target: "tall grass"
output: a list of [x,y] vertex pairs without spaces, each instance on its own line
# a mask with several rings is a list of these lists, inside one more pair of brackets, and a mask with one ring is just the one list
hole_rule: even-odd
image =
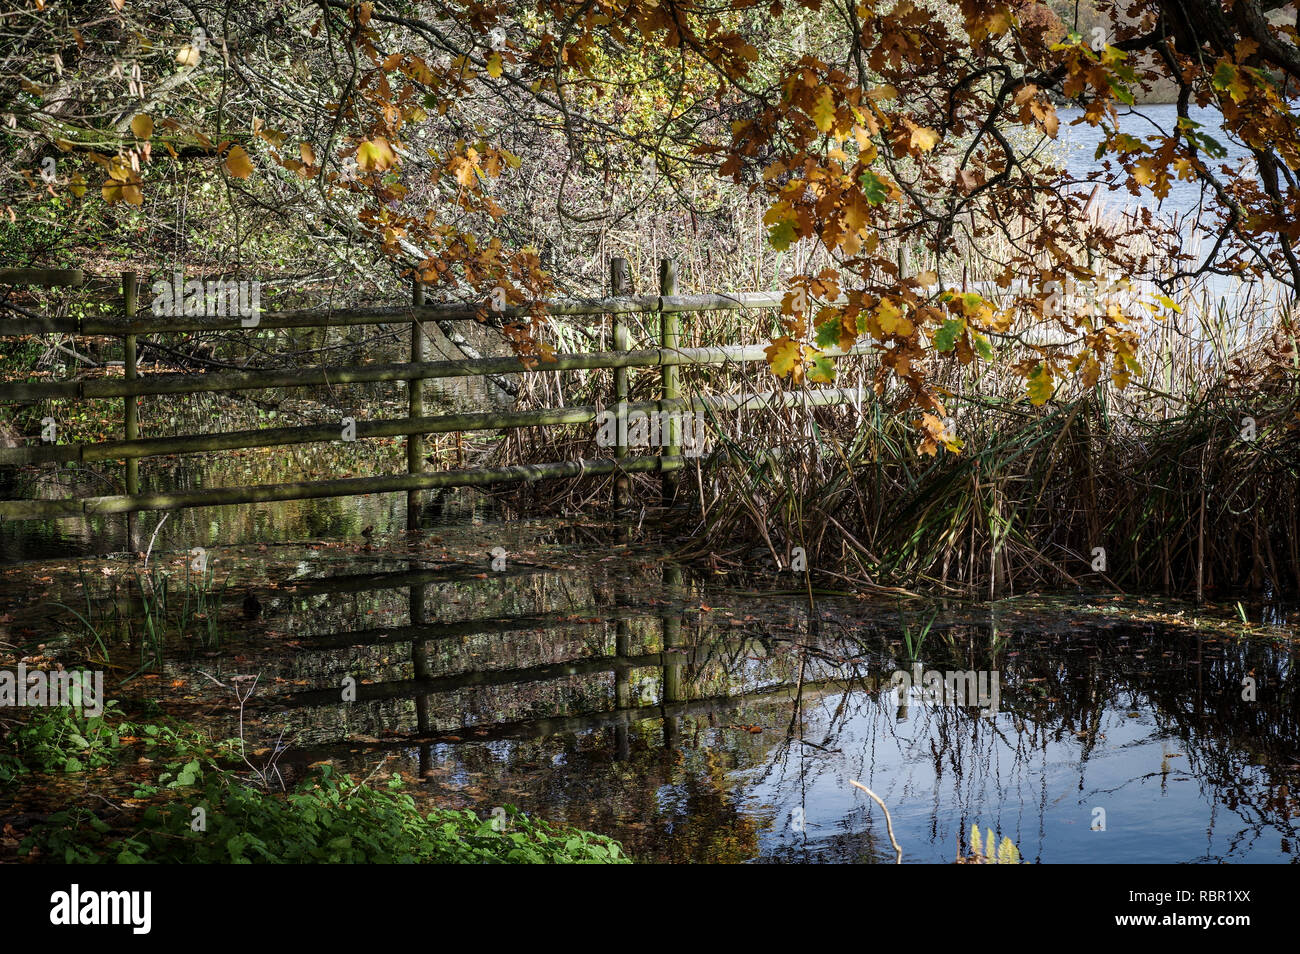
[[132,571],[123,581],[114,581],[107,590],[82,571],[79,579],[84,601],[80,606],[59,605],[74,617],[81,629],[80,636],[91,660],[113,666],[114,654],[126,649],[127,659],[138,666],[137,672],[161,666],[169,644],[193,642],[207,650],[220,647],[220,615],[227,579],[218,582],[211,564],[200,573],[187,564],[179,577],[155,565]]
[[[1196,314],[1176,331],[1183,347],[1166,347],[1145,376],[1123,392],[1107,383],[1093,391],[1068,390],[1038,409],[1019,399],[1020,378],[997,365],[953,392],[950,408],[964,453],[917,456],[909,415],[895,413],[889,396],[870,396],[860,412],[818,409],[807,416],[814,440],[799,440],[799,411],[777,410],[751,433],[759,442],[728,440],[726,460],[697,479],[704,517],[693,529],[704,550],[761,539],[777,552],[802,545],[811,566],[878,585],[925,584],[945,591],[991,596],[1045,586],[1090,585],[1208,594],[1242,588],[1300,591],[1300,381],[1294,325],[1283,311],[1272,328],[1259,327],[1231,352],[1222,345],[1224,327],[1214,314]],[[773,437],[786,443],[779,467],[763,464]],[[1187,337],[1194,321],[1209,327],[1210,335]]]
[[[813,570],[870,587],[924,586],[957,594],[987,597],[1061,585],[1164,590],[1200,596],[1242,588],[1300,590],[1300,365],[1293,314],[1285,303],[1249,290],[1231,303],[1190,293],[1180,314],[1150,324],[1139,355],[1145,371],[1122,390],[1105,380],[1093,390],[1067,383],[1041,408],[1030,405],[1009,352],[977,372],[937,363],[932,370],[965,450],[919,457],[912,413],[900,412],[902,389],[870,390],[875,358],[843,359],[837,386],[862,389],[859,405],[834,408],[772,407],[757,411],[709,416],[710,451],[686,470],[676,518],[693,554],[752,569],[790,566],[793,548],[801,546]],[[515,431],[495,452],[504,461],[530,461],[605,456],[590,426]],[[607,371],[579,375],[532,375],[523,401],[542,407],[611,401],[612,382]],[[690,317],[683,331],[686,347],[762,340],[773,319],[767,314],[727,313]],[[762,365],[683,370],[683,393],[749,393],[782,387]],[[526,505],[578,508],[608,501],[612,479],[532,486]],[[632,374],[632,401],[658,397],[657,374]],[[655,477],[633,477],[635,498],[658,503]],[[633,344],[653,345],[655,316],[645,316]],[[578,351],[584,334],[567,328],[557,342]]]

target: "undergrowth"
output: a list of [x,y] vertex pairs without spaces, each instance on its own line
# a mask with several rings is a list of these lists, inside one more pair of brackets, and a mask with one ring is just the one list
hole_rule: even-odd
[[[0,783],[8,786],[21,776],[80,773],[111,767],[143,754],[161,769],[154,782],[120,782],[122,790],[95,796],[94,804],[76,804],[43,817],[22,840],[17,851],[23,860],[84,863],[629,863],[617,842],[600,835],[552,825],[507,806],[503,815],[484,820],[467,810],[421,810],[399,774],[375,785],[359,782],[326,763],[286,793],[265,789],[231,768],[239,750],[238,740],[214,740],[186,723],[144,724],[128,721],[117,704],[110,702],[101,717],[85,717],[66,707],[40,711],[8,733],[0,752]],[[88,786],[113,775],[102,773],[86,779]]]

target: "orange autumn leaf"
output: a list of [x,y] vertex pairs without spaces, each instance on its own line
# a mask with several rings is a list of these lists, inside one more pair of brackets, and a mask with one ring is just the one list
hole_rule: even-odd
[[245,150],[241,146],[235,145],[230,148],[223,164],[227,172],[235,178],[244,179],[249,177],[253,171],[253,166],[250,158]]

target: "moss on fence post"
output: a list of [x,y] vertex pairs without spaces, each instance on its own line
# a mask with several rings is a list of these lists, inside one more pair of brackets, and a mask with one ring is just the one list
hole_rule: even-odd
[[[616,431],[615,458],[620,461],[627,457],[626,431],[627,403],[629,396],[628,371],[626,367],[614,368]],[[610,263],[610,296],[615,297],[631,294],[629,268],[626,258],[612,257]],[[613,351],[625,352],[630,350],[630,332],[622,313],[614,314]],[[614,505],[619,508],[629,504],[629,480],[621,471],[616,474],[614,492]]]
[[[660,311],[660,347],[662,352],[676,351],[680,345],[680,314],[675,311]],[[664,401],[676,400],[679,396],[679,372],[676,364],[664,364],[661,371],[662,397]],[[662,259],[659,267],[660,289],[661,297],[674,297],[677,293],[677,276],[675,264],[669,259]],[[675,418],[669,418],[669,435],[664,452],[665,457],[680,457],[680,425]],[[675,472],[664,471],[662,482],[662,490],[665,501],[670,502],[675,496],[677,485]],[[661,412],[660,427],[664,427],[665,417]]]
[[[122,274],[122,286],[125,316],[128,321],[134,320],[137,304],[137,276],[132,270]],[[134,441],[139,439],[138,418],[139,396],[129,394],[125,397],[124,428],[126,441]],[[134,334],[124,335],[124,365],[125,377],[128,382],[136,381],[138,372],[137,363],[137,340]],[[127,495],[137,495],[139,491],[139,458],[127,458],[125,466],[125,491]],[[136,519],[134,513],[127,513],[127,547],[133,554],[136,549]]]
[[[407,470],[410,475],[419,473],[423,468],[423,439],[420,433],[410,433],[406,435]],[[409,405],[408,422],[423,417],[423,378],[412,378],[407,381]],[[424,334],[421,321],[417,318],[411,323],[410,361],[413,365],[424,361]],[[421,499],[421,490],[411,488],[407,493],[407,532],[412,533],[417,530]],[[412,284],[412,304],[416,309],[424,304],[424,287],[418,276]]]

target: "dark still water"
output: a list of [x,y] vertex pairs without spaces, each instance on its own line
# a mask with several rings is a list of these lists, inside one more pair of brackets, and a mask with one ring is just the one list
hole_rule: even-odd
[[[948,863],[968,854],[971,825],[1011,840],[1027,862],[1292,862],[1296,856],[1300,749],[1292,620],[1268,610],[1283,626],[1251,639],[1134,601],[1001,602],[998,606],[885,604],[826,594],[809,611],[807,594],[739,591],[722,576],[697,577],[648,551],[558,520],[436,527],[413,542],[399,537],[211,550],[216,577],[224,582],[219,641],[180,631],[169,635],[160,678],[136,678],[121,696],[155,695],[166,710],[236,734],[237,708],[209,677],[258,676],[246,735],[253,746],[271,746],[282,731],[290,747],[282,765],[289,782],[309,764],[326,758],[362,777],[400,772],[427,804],[471,808],[485,816],[506,804],[615,836],[641,861],[894,862],[883,813],[852,781],[870,787],[888,805],[905,863]],[[120,560],[12,565],[0,574],[0,640],[74,654],[85,633],[54,602],[101,607],[123,603],[132,571]],[[892,683],[917,660],[924,670],[997,675],[997,701],[962,696],[947,705]],[[264,608],[259,619],[244,620],[239,601],[250,585]],[[185,553],[169,550],[154,565],[180,576]],[[139,649],[109,639],[115,663],[132,663]],[[487,553],[500,546],[509,556],[494,570]]]

